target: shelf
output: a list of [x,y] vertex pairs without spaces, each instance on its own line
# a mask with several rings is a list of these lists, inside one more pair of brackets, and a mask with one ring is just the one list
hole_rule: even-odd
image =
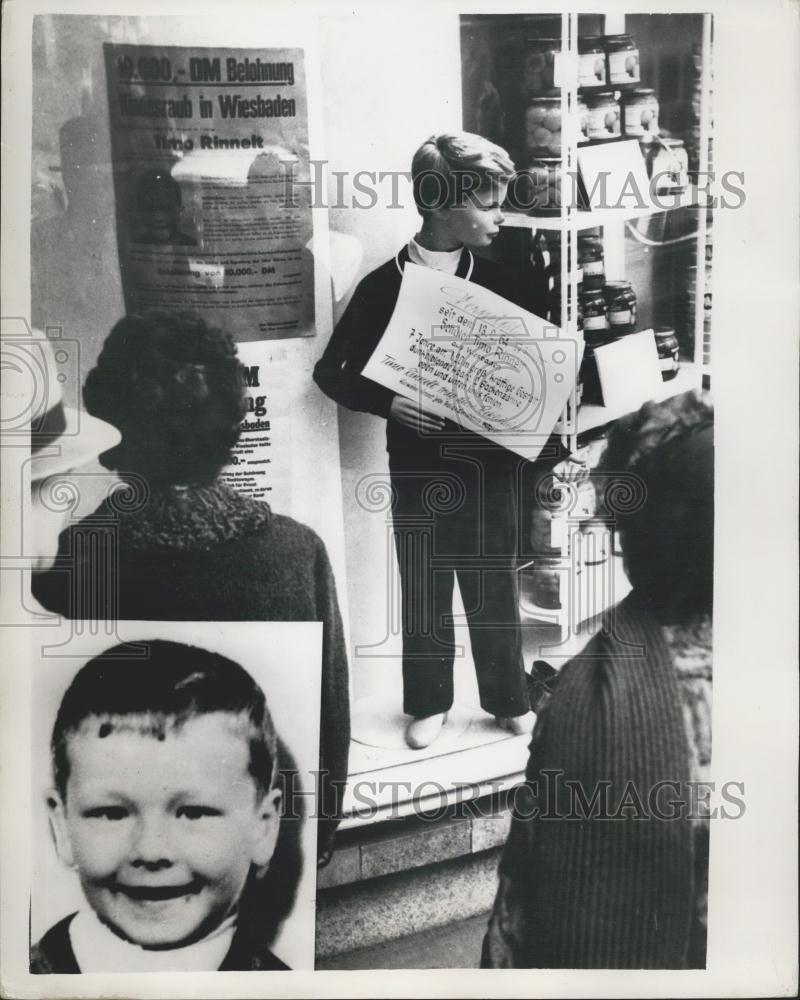
[[699,208],[694,191],[689,187],[684,191],[675,195],[665,194],[660,195],[661,205],[655,205],[645,208],[620,208],[598,209],[590,211],[572,210],[567,216],[555,215],[539,215],[508,212],[502,225],[506,227],[560,232],[575,231],[621,223],[681,208]]
[[[409,718],[400,711],[400,703],[392,690],[375,697],[386,703],[377,713],[388,722],[391,729],[384,741],[397,746],[369,746],[354,739],[351,743],[348,786],[344,796],[342,830],[419,815],[513,787],[523,780],[530,734],[515,736],[498,728],[493,719],[477,707],[456,700],[450,711],[445,729],[432,746],[423,751],[409,749],[404,743],[404,730]],[[374,715],[376,698],[357,699],[353,706],[354,731],[358,732],[365,714]]]
[[[594,404],[584,404],[579,407],[577,417],[577,434],[581,435],[599,428],[628,414],[636,411],[639,407],[615,409]],[[683,361],[675,378],[662,384],[662,391],[648,400],[642,400],[641,406],[647,401],[662,401],[702,385],[703,367]]]
[[[620,601],[630,592],[631,586],[625,574],[621,557],[613,555],[603,562],[594,564],[584,562],[577,568],[565,562],[563,569],[565,580],[570,581],[568,590],[561,609],[548,609],[538,608],[524,599],[520,601],[520,612],[522,621],[556,625],[563,629],[576,630],[585,623],[595,618]],[[609,538],[609,545],[614,544]]]

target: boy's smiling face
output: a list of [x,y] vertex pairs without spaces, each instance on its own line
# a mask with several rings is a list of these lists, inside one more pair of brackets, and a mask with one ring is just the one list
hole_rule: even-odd
[[217,926],[233,910],[243,890],[251,865],[266,866],[273,853],[278,831],[278,791],[262,795],[250,771],[247,721],[237,716],[218,712],[192,717],[179,728],[167,725],[162,738],[139,731],[141,717],[114,717],[110,734],[101,736],[106,720],[91,716],[68,739],[69,774],[64,801],[54,789],[47,795],[58,851],[63,861],[77,869],[85,895],[98,916],[122,938],[149,948],[175,947],[195,941]]

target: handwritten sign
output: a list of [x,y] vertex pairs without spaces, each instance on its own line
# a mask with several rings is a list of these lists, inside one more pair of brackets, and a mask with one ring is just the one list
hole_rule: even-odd
[[534,461],[556,425],[574,385],[583,345],[581,340],[567,337],[557,328],[489,290],[463,279],[407,262],[396,307],[382,338],[362,374],[405,397],[417,401],[422,409],[447,418],[528,459]]

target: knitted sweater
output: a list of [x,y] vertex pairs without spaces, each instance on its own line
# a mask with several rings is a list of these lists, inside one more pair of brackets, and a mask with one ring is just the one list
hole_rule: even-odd
[[323,628],[320,765],[324,774],[322,807],[329,820],[319,822],[320,851],[338,822],[341,794],[346,783],[350,734],[348,666],[334,579],[324,544],[314,531],[293,519],[272,513],[268,505],[245,497],[216,482],[210,486],[171,488],[153,491],[142,501],[132,500],[132,490],[115,492],[92,514],[61,532],[57,561],[52,570],[34,577],[33,592],[47,609],[75,619],[214,621],[322,621]]
[[[501,884],[484,947],[483,965],[495,967],[606,968],[686,968],[695,901],[693,829],[687,814],[689,753],[676,674],[658,624],[634,594],[615,607],[606,622],[611,633],[596,635],[583,652],[563,668],[553,695],[540,714],[533,737],[528,768],[500,868]],[[595,792],[606,819],[591,810]]]

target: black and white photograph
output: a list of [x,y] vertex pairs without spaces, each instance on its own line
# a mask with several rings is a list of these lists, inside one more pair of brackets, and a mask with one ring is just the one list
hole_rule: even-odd
[[3,0],[2,456],[0,842],[0,994],[11,997],[486,996],[788,996],[797,990],[798,404],[800,7],[777,0],[551,3],[234,0],[225,9],[198,2]]
[[118,642],[109,646],[108,629],[93,637],[97,653],[84,659],[43,657],[33,677],[32,788],[34,859],[31,893],[31,974],[211,971],[277,971],[313,968],[318,720],[321,626],[314,623],[241,623],[234,634],[211,623],[123,623],[119,624]]

